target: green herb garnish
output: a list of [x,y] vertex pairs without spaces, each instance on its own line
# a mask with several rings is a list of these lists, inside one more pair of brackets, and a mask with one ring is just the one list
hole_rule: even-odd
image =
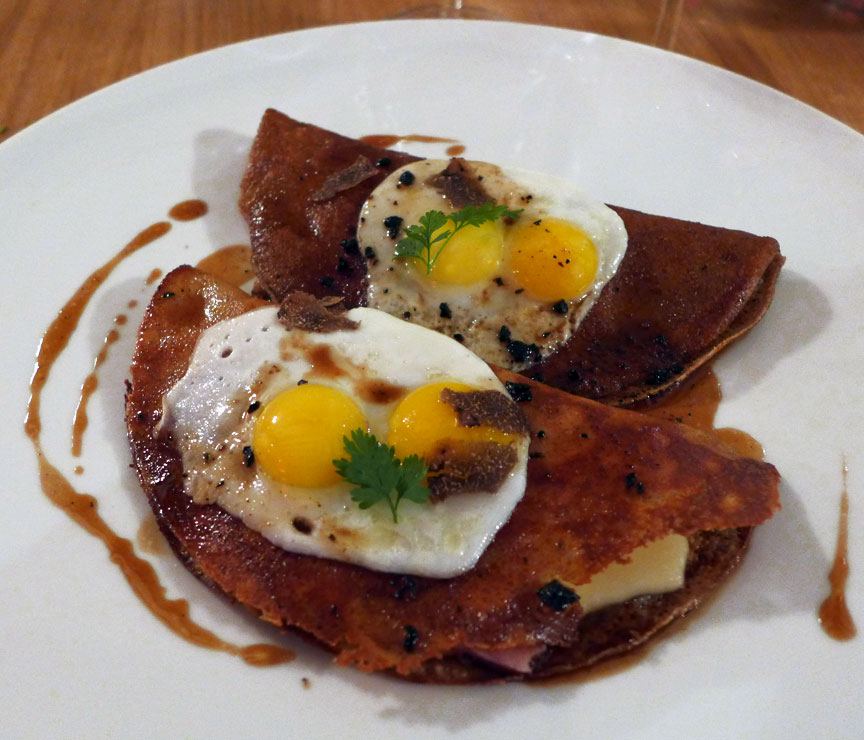
[[[513,211],[506,206],[490,202],[479,206],[468,206],[447,215],[438,210],[427,211],[420,219],[419,224],[409,226],[406,230],[406,234],[396,245],[394,254],[397,258],[417,260],[425,265],[426,274],[430,274],[436,261],[453,236],[466,226],[478,226],[489,221],[494,221],[502,217],[516,219],[522,210]],[[452,229],[442,230],[447,224],[449,220],[454,224]]]
[[367,509],[381,501],[386,501],[391,511],[394,523],[398,523],[397,510],[402,500],[407,499],[416,503],[428,502],[430,492],[423,482],[428,471],[426,464],[418,455],[412,455],[400,460],[396,457],[394,448],[382,443],[373,435],[359,428],[351,432],[350,437],[343,437],[344,448],[349,459],[340,458],[332,462],[341,477],[356,486],[351,492],[351,498],[362,509]]

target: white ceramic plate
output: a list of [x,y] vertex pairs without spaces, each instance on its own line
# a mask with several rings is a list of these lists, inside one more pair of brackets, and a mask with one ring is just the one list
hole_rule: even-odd
[[[445,22],[396,22],[309,30],[232,46],[152,70],[63,109],[0,145],[0,220],[3,235],[2,332],[4,511],[0,528],[2,675],[0,726],[3,736],[238,736],[523,737],[860,737],[864,731],[864,637],[844,645],[826,638],[816,620],[837,531],[841,454],[848,456],[851,521],[849,604],[864,628],[864,475],[862,375],[864,356],[864,137],[798,102],[727,72],[651,48],[587,34],[523,25]],[[146,300],[143,278],[156,266],[165,270],[247,236],[235,207],[239,176],[260,115],[267,105],[347,134],[421,132],[458,138],[473,157],[565,175],[607,202],[776,236],[788,260],[766,320],[716,364],[726,393],[719,421],[753,432],[784,476],[782,512],[758,532],[751,556],[709,611],[661,643],[638,666],[599,681],[551,686],[423,687],[331,667],[327,656],[288,638],[300,655],[292,664],[256,670],[229,656],[192,647],[161,626],[134,596],[102,546],[41,496],[32,449],[22,431],[28,381],[40,334],[83,278],[177,201],[200,196],[212,207],[207,218],[181,225],[124,263],[97,294],[50,381],[44,398],[46,450],[59,467],[99,499],[104,518],[131,539],[148,511],[129,468],[121,411],[124,381],[138,308],[103,368],[82,459],[85,475],[73,477],[68,435],[79,387],[112,321],[130,299]],[[272,634],[207,591],[169,555],[151,557],[172,596],[187,597],[197,620],[240,643],[268,639]]]

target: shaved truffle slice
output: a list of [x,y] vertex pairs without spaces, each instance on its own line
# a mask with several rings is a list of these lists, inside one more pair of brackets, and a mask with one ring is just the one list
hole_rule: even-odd
[[284,297],[277,314],[278,320],[288,329],[298,329],[309,332],[326,333],[342,330],[352,330],[357,328],[358,324],[346,316],[344,312],[333,307],[342,301],[338,298],[319,299],[307,293],[297,292]]
[[493,200],[488,194],[467,162],[461,158],[452,158],[444,170],[428,179],[428,183],[444,195],[455,209],[460,209],[469,205],[480,206]]
[[441,400],[455,410],[459,425],[466,427],[488,426],[506,433],[526,434],[529,430],[524,414],[508,397],[496,390],[459,392],[446,387],[441,393]]
[[[655,601],[657,609],[638,610],[642,598],[626,603],[634,609],[633,632],[608,633],[607,643],[595,649],[583,638],[581,609],[577,603],[557,612],[539,599],[537,591],[553,579],[576,588],[612,563],[623,561],[635,548],[674,532],[693,538],[703,532],[753,526],[778,509],[778,472],[769,464],[737,456],[710,437],[680,425],[597,404],[508,373],[498,373],[502,380],[530,384],[533,399],[521,407],[531,427],[546,429],[543,459],[529,462],[527,493],[472,570],[452,579],[412,578],[411,598],[398,598],[404,589],[394,587],[395,575],[282,550],[217,506],[195,504],[184,491],[181,455],[171,438],[157,433],[163,396],[184,373],[199,335],[208,326],[265,304],[195,269],[182,267],[167,275],[155,294],[173,293],[172,301],[152,300],[139,330],[126,402],[126,419],[134,467],[162,530],[177,554],[197,576],[277,626],[300,630],[335,652],[337,661],[366,670],[388,670],[420,680],[457,681],[498,674],[465,662],[468,655],[545,646],[533,663],[545,662],[553,672],[559,659],[572,665],[637,642],[691,607],[723,578],[710,579],[694,591],[675,592],[683,601]],[[747,536],[720,548],[726,573],[736,563]],[[622,483],[624,474],[638,468],[646,494],[633,496]],[[693,583],[709,567],[693,560]],[[417,632],[406,651],[406,624]],[[695,541],[698,558],[710,551]],[[590,432],[588,440],[572,433],[575,429]]]
[[[550,355],[541,357],[529,345],[513,340],[507,345],[515,359],[533,362],[523,373],[569,392],[615,405],[633,405],[668,391],[756,324],[767,311],[784,258],[775,239],[611,206],[623,219],[628,235],[628,249],[617,271],[571,338]],[[254,266],[261,284],[276,299],[297,288],[318,295],[339,292],[349,308],[366,303],[367,287],[365,266],[358,254],[344,258],[352,273],[337,271],[342,252],[339,241],[355,237],[361,205],[387,173],[417,158],[385,150],[297,121],[271,109],[264,113],[241,187],[240,207],[249,224]],[[361,155],[373,161],[387,160],[386,169],[321,204],[310,197],[329,177],[344,170]],[[454,159],[436,180],[455,206],[489,201],[463,160]]]
[[375,175],[378,170],[367,157],[360,155],[350,166],[328,177],[317,191],[312,194],[311,199],[315,202],[319,202],[329,200],[337,194],[355,186]]
[[428,484],[433,502],[442,500],[454,494],[479,492],[494,493],[498,491],[517,462],[517,454],[512,446],[493,442],[472,442],[444,443],[437,449],[428,465],[429,471]]

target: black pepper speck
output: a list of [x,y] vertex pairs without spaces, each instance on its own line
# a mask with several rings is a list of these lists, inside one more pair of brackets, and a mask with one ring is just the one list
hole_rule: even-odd
[[252,467],[255,461],[254,453],[252,447],[247,445],[243,447],[242,452],[243,460],[243,464],[248,468]]

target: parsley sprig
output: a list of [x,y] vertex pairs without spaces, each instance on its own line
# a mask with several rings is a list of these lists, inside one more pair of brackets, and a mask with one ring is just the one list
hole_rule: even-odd
[[350,437],[343,437],[343,444],[349,459],[342,458],[332,461],[340,477],[356,486],[351,492],[351,498],[362,509],[367,509],[381,501],[385,501],[389,506],[394,523],[398,523],[397,509],[404,498],[417,503],[428,502],[430,492],[423,482],[428,471],[425,463],[418,455],[412,455],[400,460],[396,457],[394,448],[382,443],[373,435],[359,428],[352,431]]
[[[429,210],[420,218],[419,224],[408,226],[404,237],[396,244],[394,253],[397,258],[416,260],[425,265],[426,274],[430,274],[435,263],[444,249],[456,233],[468,226],[475,226],[504,217],[514,219],[518,217],[522,210],[512,210],[505,206],[491,202],[478,206],[470,205],[446,215],[440,210]],[[453,221],[453,228],[441,231],[449,221]]]

